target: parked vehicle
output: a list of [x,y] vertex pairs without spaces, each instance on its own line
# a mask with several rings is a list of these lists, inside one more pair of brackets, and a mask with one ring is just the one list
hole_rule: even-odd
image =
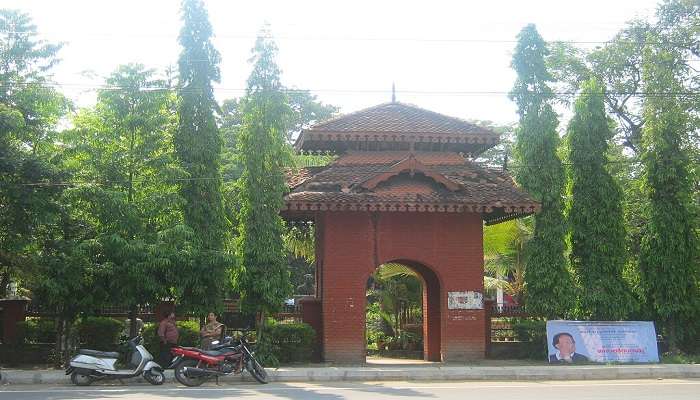
[[140,336],[136,336],[126,342],[126,349],[123,353],[126,364],[123,369],[118,364],[121,354],[117,352],[107,352],[85,349],[78,350],[78,354],[70,360],[69,366],[66,370],[66,375],[70,375],[72,383],[79,386],[86,386],[97,380],[108,379],[119,379],[135,377],[141,375],[150,383],[154,385],[160,385],[164,383],[165,379],[163,368],[153,361],[153,357],[142,344],[144,339]]
[[171,366],[174,370],[176,380],[186,386],[198,386],[210,379],[231,374],[239,374],[246,370],[261,384],[267,383],[268,376],[263,366],[259,363],[245,338],[241,338],[237,343],[227,340],[209,350],[205,350],[189,347],[174,347],[171,351],[174,356]]

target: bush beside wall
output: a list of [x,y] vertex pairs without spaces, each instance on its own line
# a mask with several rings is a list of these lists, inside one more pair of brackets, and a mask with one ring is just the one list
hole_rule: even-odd
[[104,317],[85,317],[78,321],[76,325],[81,344],[85,348],[104,351],[114,351],[120,339],[120,336],[125,327],[124,322],[112,318]]

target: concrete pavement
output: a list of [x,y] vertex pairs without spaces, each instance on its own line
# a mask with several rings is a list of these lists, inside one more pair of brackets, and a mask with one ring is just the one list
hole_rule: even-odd
[[[277,369],[268,369],[270,382],[291,382],[408,381],[466,381],[479,380],[494,381],[561,380],[566,381],[581,380],[636,379],[671,379],[700,378],[700,364],[607,365],[555,365],[489,366],[430,363],[428,364],[369,364],[365,366],[349,367],[331,366],[297,367],[285,367]],[[60,370],[9,370],[2,370],[2,383],[11,385],[32,384],[69,384],[69,378]],[[245,373],[243,375],[222,377],[220,382],[254,382],[250,376]],[[172,370],[166,372],[166,381],[173,382]]]
[[672,399],[677,400],[696,400],[700,391],[700,380],[635,380],[631,381],[579,381],[565,382],[561,381],[519,382],[420,382],[322,383],[276,383],[265,385],[255,385],[238,383],[216,386],[212,383],[198,388],[187,388],[169,384],[158,387],[138,385],[133,386],[105,385],[87,388],[39,385],[7,386],[0,388],[0,400],[58,400],[91,399],[130,399],[149,400],[172,399],[229,399],[266,400],[270,399],[307,400],[373,400],[411,398],[431,398],[445,400],[462,400],[470,398],[534,400],[586,399],[607,400],[631,399],[642,400]]

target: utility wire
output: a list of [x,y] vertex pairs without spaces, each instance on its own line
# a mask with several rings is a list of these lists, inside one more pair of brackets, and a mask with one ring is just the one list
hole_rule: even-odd
[[[519,43],[517,39],[466,38],[459,38],[437,37],[433,38],[425,37],[393,37],[371,36],[311,36],[277,35],[228,34],[215,34],[213,39],[255,39],[259,38],[277,40],[304,41],[350,41],[373,42],[415,42],[438,43],[457,43],[514,44]],[[151,34],[96,32],[48,32],[26,31],[0,31],[0,34],[29,34],[33,35],[37,34],[45,36],[52,35],[62,35],[84,37],[122,37],[145,38],[177,38],[180,34]],[[609,44],[615,42],[614,40],[566,40],[562,39],[545,41],[546,43],[577,44]],[[689,42],[654,41],[628,39],[623,41],[644,44],[655,44],[677,46],[686,46]]]
[[[159,86],[142,87],[138,88],[124,86],[70,83],[56,83],[46,82],[42,83],[22,82],[15,83],[0,83],[0,88],[10,88],[16,85],[21,86],[36,86],[48,88],[69,88],[104,91],[132,91],[147,92],[170,91],[181,93],[199,92],[210,88],[187,87],[183,88]],[[496,96],[509,95],[511,91],[452,91],[430,90],[402,90],[398,93],[407,94],[426,95],[471,96]],[[382,89],[306,89],[284,88],[280,91],[287,93],[304,93],[308,92],[315,93],[348,94],[384,94],[389,91]],[[666,97],[699,96],[700,92],[695,91],[641,92],[604,92],[608,95],[642,97]],[[212,91],[236,92],[245,93],[247,88],[221,87],[212,86]],[[547,94],[556,95],[579,95],[580,91],[553,91]]]

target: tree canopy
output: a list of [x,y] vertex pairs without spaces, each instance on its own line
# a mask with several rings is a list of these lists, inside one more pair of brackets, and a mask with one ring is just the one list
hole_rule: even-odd
[[533,25],[527,25],[519,34],[512,65],[518,75],[510,96],[516,103],[520,120],[516,133],[514,157],[517,164],[515,176],[518,183],[541,203],[541,211],[535,216],[533,237],[526,246],[525,294],[528,310],[535,315],[550,317],[563,317],[572,308],[573,294],[573,284],[564,256],[566,227],[563,216],[564,169],[557,153],[559,138],[556,130],[558,123],[556,114],[550,104],[554,96],[548,84],[553,80],[545,64],[545,58],[548,53],[546,44]]
[[257,39],[251,59],[253,70],[248,80],[246,95],[242,102],[243,121],[238,140],[239,151],[243,171],[240,181],[240,205],[237,251],[239,265],[234,274],[234,285],[239,290],[244,308],[251,311],[274,311],[280,307],[283,301],[291,292],[283,239],[284,223],[279,214],[283,204],[283,196],[287,190],[284,175],[285,166],[289,165],[289,151],[285,142],[288,117],[290,110],[280,79],[280,71],[275,60],[277,48],[264,32]]

